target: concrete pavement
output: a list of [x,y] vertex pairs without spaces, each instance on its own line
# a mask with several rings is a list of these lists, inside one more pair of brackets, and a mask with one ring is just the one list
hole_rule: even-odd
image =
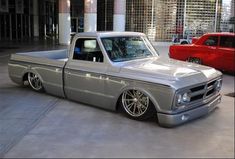
[[[9,51],[9,49],[0,52],[0,152],[0,157],[11,158],[21,157],[22,158],[42,158],[46,157],[61,158],[81,157],[118,158],[123,157],[142,158],[171,157],[175,158],[190,157],[230,158],[234,157],[234,98],[223,96],[228,93],[234,92],[234,76],[224,75],[224,83],[222,91],[223,99],[218,109],[209,115],[184,125],[171,129],[161,128],[154,119],[143,122],[131,120],[118,113],[104,110],[77,103],[45,94],[33,92],[31,89],[18,86],[10,81],[7,72],[7,61],[11,52],[38,50],[43,49],[58,48],[56,45],[50,45],[39,44],[35,44],[24,46],[25,44]],[[168,49],[168,45],[156,44],[161,56],[167,57]]]

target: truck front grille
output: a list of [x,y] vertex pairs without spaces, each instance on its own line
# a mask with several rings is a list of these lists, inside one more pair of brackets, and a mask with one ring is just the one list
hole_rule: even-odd
[[203,100],[208,98],[212,96],[217,93],[217,87],[216,89],[217,80],[212,80],[214,81],[211,81],[206,84],[195,87],[194,87],[190,89],[191,93],[190,92],[191,99],[190,101],[192,102],[200,100]]

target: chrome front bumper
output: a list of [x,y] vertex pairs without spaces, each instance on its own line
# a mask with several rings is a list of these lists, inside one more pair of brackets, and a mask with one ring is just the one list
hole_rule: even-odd
[[157,114],[158,118],[158,121],[161,126],[168,127],[173,127],[187,122],[194,119],[198,118],[207,114],[214,110],[221,101],[221,95],[220,95],[213,100],[207,104],[201,106],[191,110],[177,114],[165,114],[159,113]]

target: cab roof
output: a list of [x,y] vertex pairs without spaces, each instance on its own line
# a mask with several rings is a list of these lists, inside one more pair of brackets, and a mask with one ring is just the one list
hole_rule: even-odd
[[120,36],[118,37],[127,36],[145,36],[145,34],[138,32],[114,32],[108,31],[110,32],[85,32],[76,34],[76,36],[83,37],[115,37]]
[[215,33],[208,33],[204,35],[209,35],[220,36],[227,35],[231,36],[235,36],[235,33],[227,32],[219,32]]

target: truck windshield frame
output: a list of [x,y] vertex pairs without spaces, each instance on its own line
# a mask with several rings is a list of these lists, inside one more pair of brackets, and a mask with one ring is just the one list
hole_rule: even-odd
[[106,52],[107,53],[110,60],[114,62],[121,62],[134,60],[139,59],[147,58],[155,56],[159,56],[158,55],[156,51],[152,46],[148,39],[146,37],[134,36],[125,36],[121,37],[107,37],[101,38],[101,40]]

